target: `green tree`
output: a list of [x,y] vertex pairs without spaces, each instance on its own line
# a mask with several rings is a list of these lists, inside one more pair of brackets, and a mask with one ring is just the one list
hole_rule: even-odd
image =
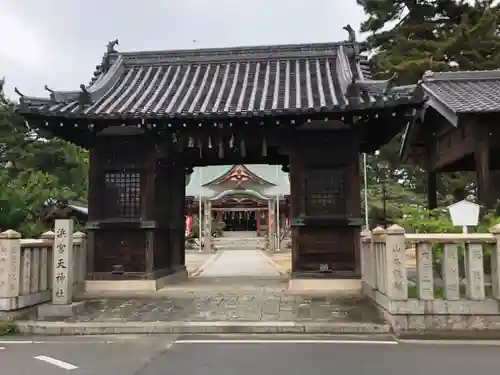
[[500,51],[495,23],[498,19],[499,10],[492,0],[483,0],[472,3],[464,0],[416,0],[412,1],[402,0],[357,0],[369,18],[361,24],[361,31],[369,34],[364,47],[368,50],[377,52],[372,61],[375,75],[383,77],[398,72],[401,85],[416,83],[427,70],[440,71],[452,69],[458,66],[461,69],[482,69],[486,67],[498,67],[498,51]]
[[[498,35],[500,8],[490,0],[481,0],[473,2],[461,0],[415,0],[410,2],[406,0],[356,0],[363,8],[368,18],[361,24],[361,31],[369,34],[363,48],[373,53],[371,61],[374,78],[389,78],[394,72],[398,73],[399,84],[415,84],[427,70],[439,71],[455,69],[476,70],[500,68],[500,39]],[[380,182],[377,177],[378,164],[385,163],[390,173],[385,182],[388,195],[399,195],[402,202],[424,203],[427,187],[427,176],[422,167],[409,162],[405,165],[400,162],[398,154],[401,136],[399,136],[381,149],[379,155],[368,157],[369,186],[373,186],[372,191],[368,191],[369,200],[374,212],[380,211]],[[440,175],[438,182],[438,196],[441,204],[447,204],[463,198],[474,189],[474,176],[470,173],[449,173]],[[397,202],[389,199],[389,212],[397,218],[402,214]]]
[[0,97],[0,230],[13,229],[19,231],[25,236],[35,236],[46,230],[40,216],[46,203],[50,199],[87,201],[88,171],[88,160],[87,151],[59,139],[54,138],[29,128],[23,118],[16,113],[16,105]]

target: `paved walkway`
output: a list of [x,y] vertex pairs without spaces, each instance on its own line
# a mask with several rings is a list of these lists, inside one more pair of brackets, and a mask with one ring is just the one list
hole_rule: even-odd
[[222,251],[212,263],[207,264],[199,276],[202,277],[239,277],[243,276],[260,277],[266,277],[279,276],[279,272],[270,264],[263,253],[259,250],[239,250],[237,251]]
[[[282,289],[286,289],[286,281],[267,279],[250,280],[246,276],[241,282],[246,284],[245,289],[235,285],[239,278],[201,278],[197,277],[185,286],[183,291],[179,289],[162,293],[154,297],[116,298],[88,300],[84,310],[77,315],[64,320],[68,322],[107,322],[111,323],[132,322],[211,322],[215,321],[236,322],[278,322],[288,321],[325,323],[383,323],[374,307],[366,300],[362,298],[304,297],[289,295]],[[256,284],[252,291],[248,284]],[[197,288],[193,284],[206,284]],[[36,317],[27,317],[28,321]]]

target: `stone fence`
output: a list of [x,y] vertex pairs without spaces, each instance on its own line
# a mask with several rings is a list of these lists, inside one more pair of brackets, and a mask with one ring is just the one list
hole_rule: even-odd
[[[473,331],[482,330],[500,330],[500,225],[491,228],[489,233],[457,234],[407,234],[400,226],[394,225],[387,229],[377,228],[370,232],[363,232],[361,253],[363,292],[374,301],[396,332],[427,331],[435,331],[439,332],[455,330]],[[415,247],[416,266],[407,263],[407,249]]]
[[[57,277],[54,273],[54,261],[53,256],[56,248],[55,233],[51,231],[45,233],[38,239],[23,239],[20,234],[12,230],[8,230],[0,233],[0,311],[12,311],[50,301],[54,298],[52,292],[54,281]],[[73,248],[72,265],[72,272],[64,272],[71,275],[72,288],[76,293],[83,289],[86,269],[86,235],[78,231],[72,235]]]

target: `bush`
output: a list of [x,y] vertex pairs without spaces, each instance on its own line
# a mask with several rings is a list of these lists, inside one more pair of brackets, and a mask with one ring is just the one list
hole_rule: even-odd
[[17,333],[18,331],[17,327],[14,322],[0,322],[0,336],[5,336],[11,334]]

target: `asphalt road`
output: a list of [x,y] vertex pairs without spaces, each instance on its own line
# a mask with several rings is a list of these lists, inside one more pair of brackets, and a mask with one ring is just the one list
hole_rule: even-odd
[[284,375],[365,374],[380,375],[384,374],[427,375],[431,374],[450,375],[492,374],[498,372],[498,356],[500,345],[444,344],[433,344],[397,343],[393,341],[371,341],[366,338],[353,338],[347,342],[345,337],[301,337],[265,336],[216,337],[212,336],[142,336],[33,338],[36,342],[24,337],[17,342],[0,341],[0,374],[5,375],[56,375],[63,374],[88,375],[92,374],[155,375],[178,375],[182,374],[199,375],[246,375],[263,374]]

